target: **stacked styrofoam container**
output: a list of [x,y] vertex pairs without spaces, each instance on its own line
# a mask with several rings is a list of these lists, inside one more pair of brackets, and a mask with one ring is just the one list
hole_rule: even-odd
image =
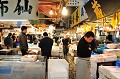
[[120,67],[114,66],[99,66],[99,78],[102,79],[120,79]]
[[36,50],[40,51],[41,49],[37,46],[39,45],[31,45],[33,46],[29,46],[29,50]]
[[110,49],[113,49],[117,48],[118,44],[114,44],[110,43],[112,44],[107,44],[106,47]]
[[51,55],[54,56],[59,56],[60,55],[59,52],[59,46],[53,46],[52,49]]
[[111,54],[104,54],[103,58],[104,56],[104,62],[112,61],[116,61],[117,60],[117,56],[114,54],[109,55]]
[[49,59],[48,64],[48,79],[69,79],[69,66],[68,62],[64,59]]
[[91,74],[91,79],[96,79],[97,66],[97,60],[95,59],[90,59],[91,67],[90,66]]
[[74,57],[74,63],[76,64],[78,57]]
[[[45,62],[44,61],[42,62],[37,61],[39,62],[29,62],[15,61],[2,61],[1,59],[0,64],[0,79],[45,79],[45,67],[46,69]],[[42,60],[44,60],[44,58],[45,57],[38,57]],[[15,58],[17,57],[13,57],[11,58]],[[8,57],[10,56],[5,56]],[[4,56],[3,58],[5,58]]]
[[103,53],[106,53],[104,54],[109,53],[113,53],[117,55],[120,55],[120,49],[104,49]]
[[64,57],[63,51],[63,47],[61,42],[59,45],[59,50],[58,50],[60,57]]
[[107,53],[105,54],[101,54],[97,56],[91,57],[92,60],[93,58],[97,60],[97,62],[103,62],[116,61],[117,59],[117,58],[116,54]]
[[26,62],[35,62],[37,59],[37,55],[26,55],[21,57],[21,61]]
[[98,62],[105,62],[116,61],[117,60],[117,56],[114,54],[102,54],[100,55],[91,57],[90,59],[91,65],[91,69],[90,67],[91,71],[91,79],[96,79],[97,65]]

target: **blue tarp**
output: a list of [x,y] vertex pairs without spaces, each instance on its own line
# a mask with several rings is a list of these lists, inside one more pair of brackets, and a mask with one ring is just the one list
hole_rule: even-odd
[[116,66],[120,67],[120,61],[116,61]]
[[12,72],[12,66],[0,66],[0,74],[11,74]]

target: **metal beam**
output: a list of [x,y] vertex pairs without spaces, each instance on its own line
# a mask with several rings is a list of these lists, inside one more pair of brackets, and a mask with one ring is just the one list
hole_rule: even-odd
[[40,20],[52,20],[54,18],[37,18]]

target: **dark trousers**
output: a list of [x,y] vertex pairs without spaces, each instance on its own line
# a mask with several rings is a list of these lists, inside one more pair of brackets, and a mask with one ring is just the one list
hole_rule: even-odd
[[48,60],[50,56],[51,58],[51,51],[49,52],[43,52],[42,50],[42,56],[48,57],[47,58]]
[[51,58],[51,52],[42,52],[42,56],[45,56],[46,58],[46,72],[48,72],[48,60],[50,56]]
[[63,50],[64,56],[66,56],[69,50],[69,49],[68,45],[63,45]]
[[22,56],[27,55],[27,51],[26,53],[27,50],[25,49],[21,49],[22,55]]

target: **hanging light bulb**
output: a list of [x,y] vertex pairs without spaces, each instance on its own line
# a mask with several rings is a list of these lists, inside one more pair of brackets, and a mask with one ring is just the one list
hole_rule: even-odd
[[120,21],[118,24],[120,25]]
[[53,15],[53,12],[52,7],[49,13],[51,15]]
[[57,15],[57,12],[55,12],[55,15]]
[[63,7],[62,11],[62,15],[67,15],[67,11],[66,7]]
[[97,22],[96,26],[99,26]]

